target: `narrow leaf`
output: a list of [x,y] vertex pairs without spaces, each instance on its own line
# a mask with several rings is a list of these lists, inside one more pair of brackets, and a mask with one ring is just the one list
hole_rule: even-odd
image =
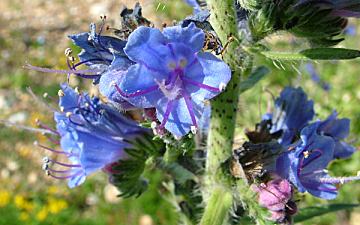
[[297,53],[291,52],[281,52],[265,51],[260,54],[262,54],[266,57],[273,60],[287,60],[294,61],[321,60],[345,60],[352,59],[360,57],[360,51],[358,50],[349,49],[341,48],[311,48],[313,49],[309,49],[303,50]]
[[299,212],[294,218],[294,222],[296,223],[304,221],[310,219],[314,217],[320,216],[325,214],[342,210],[351,209],[360,206],[360,204],[332,204],[330,205],[326,205],[314,207],[310,207],[304,208],[299,210]]
[[249,78],[245,80],[240,83],[240,93],[242,93],[248,90],[258,83],[263,77],[271,71],[267,68],[263,66],[256,68],[254,72],[249,76]]

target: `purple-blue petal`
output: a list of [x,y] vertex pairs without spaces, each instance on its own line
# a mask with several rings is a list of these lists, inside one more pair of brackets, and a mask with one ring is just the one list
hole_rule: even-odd
[[162,32],[164,36],[168,39],[169,43],[177,43],[175,44],[181,43],[189,47],[193,53],[198,52],[202,50],[205,37],[205,36],[204,32],[200,29],[196,27],[194,23],[191,23],[190,25],[184,28],[180,26],[176,26],[164,28],[163,32]]
[[[128,70],[126,75],[126,79],[124,79],[120,82],[119,87],[125,94],[129,95],[137,93],[144,91],[149,90],[153,87],[158,86],[157,80],[162,83],[162,78],[167,78],[161,74],[148,69],[148,68],[141,64],[132,65]],[[154,107],[155,105],[163,95],[161,91],[157,88],[156,90],[147,92],[147,93],[129,97],[125,96],[124,98],[129,102],[135,106],[141,108],[147,108]]]
[[349,135],[350,129],[350,120],[346,118],[341,119],[337,119],[337,113],[335,110],[327,119],[321,122],[320,123],[318,130],[321,133],[325,135],[333,137],[336,140],[340,140],[345,138]]
[[79,94],[74,91],[75,90],[71,88],[66,84],[61,84],[61,90],[63,91],[64,95],[59,97],[59,107],[64,109],[64,111],[72,110],[78,106],[79,102]]
[[[187,134],[191,130],[191,126],[193,126],[192,120],[187,106],[184,97],[174,101],[173,105],[173,109],[170,114],[167,122],[164,127],[174,135],[178,137],[181,137]],[[156,106],[157,112],[157,117],[161,123],[162,122],[166,111],[167,105],[168,100],[164,98],[159,103],[157,107]],[[198,104],[192,104],[194,112],[194,116],[198,122],[203,112],[204,106],[202,102]]]
[[352,155],[356,150],[357,149],[353,146],[342,141],[338,141],[335,143],[334,154],[334,158],[340,158],[342,159],[351,157]]
[[128,39],[128,41],[124,49],[125,52],[129,59],[135,62],[145,65],[149,69],[155,70],[159,72],[167,71],[166,59],[169,55],[169,48],[166,46],[168,42],[167,38],[157,29],[153,28],[145,27],[141,26],[131,33]]
[[[185,69],[185,77],[190,80],[215,88],[219,89],[221,85],[226,85],[230,81],[231,77],[231,71],[228,65],[213,55],[209,53],[197,53],[197,62],[191,65],[191,67]],[[192,88],[192,94],[191,96],[199,101],[207,100],[212,98],[218,95],[220,91],[214,91],[203,88],[198,88],[194,89],[193,85],[187,84],[186,88]]]

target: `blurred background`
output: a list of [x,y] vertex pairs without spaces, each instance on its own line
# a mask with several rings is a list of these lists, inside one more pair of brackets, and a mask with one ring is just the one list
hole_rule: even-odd
[[[0,125],[0,225],[10,225],[25,224],[34,225],[67,224],[102,225],[100,224],[132,225],[177,224],[177,217],[172,205],[163,198],[161,180],[163,176],[159,171],[151,171],[151,183],[148,191],[137,199],[124,199],[116,197],[118,193],[114,187],[108,184],[106,175],[101,173],[92,176],[80,187],[73,189],[67,187],[66,182],[48,178],[41,169],[42,159],[46,153],[32,144],[36,140],[43,143],[47,142],[43,135]],[[75,53],[80,52],[67,37],[68,34],[86,32],[91,21],[100,24],[100,15],[107,15],[107,26],[119,27],[119,14],[123,6],[133,7],[136,1],[128,0],[87,0],[79,1],[63,0],[0,0],[0,119],[28,126],[35,126],[35,119],[39,119],[45,123],[53,126],[52,115],[32,98],[27,91],[28,86],[40,99],[46,92],[50,101],[56,102],[60,82],[66,82],[66,75],[45,74],[23,69],[23,64],[28,63],[38,66],[60,69],[66,69],[66,58],[63,51],[70,46]],[[314,102],[318,118],[324,119],[336,108],[341,116],[351,118],[351,134],[349,140],[359,147],[360,121],[360,60],[337,62],[317,62],[312,64],[298,63],[275,64],[271,61],[263,61],[259,60],[255,63],[267,65],[273,71],[253,89],[242,96],[239,110],[237,140],[242,141],[244,127],[253,128],[272,101],[272,95],[278,95],[282,87],[287,85],[302,86]],[[164,21],[169,24],[192,13],[192,9],[179,0],[144,0],[140,2],[143,8],[143,14],[159,28]],[[360,220],[360,210],[352,210],[327,215],[311,220],[305,224],[325,224],[358,225]],[[331,174],[338,176],[354,176],[360,169],[360,153],[356,152],[351,159],[334,162],[330,167]],[[280,33],[264,41],[267,45],[279,50],[295,50],[305,48],[303,40],[296,40],[285,34]],[[342,186],[338,199],[332,203],[360,203],[360,182]],[[351,20],[344,35],[347,39],[339,45],[360,50],[360,24]],[[71,77],[70,83],[95,93],[98,91],[88,82]],[[303,196],[298,200],[303,202],[301,206],[326,203],[309,196]]]

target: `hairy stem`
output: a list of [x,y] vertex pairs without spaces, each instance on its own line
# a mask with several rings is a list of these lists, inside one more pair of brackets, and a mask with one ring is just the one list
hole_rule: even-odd
[[227,218],[228,213],[228,209],[231,207],[232,203],[232,197],[231,193],[224,189],[220,187],[214,189],[212,194],[210,198],[204,214],[201,220],[200,224],[203,225],[220,225],[224,223],[224,219]]
[[218,35],[223,45],[228,42],[230,37],[235,40],[228,45],[223,57],[223,60],[231,67],[232,73],[232,78],[225,91],[211,102],[212,112],[210,130],[208,142],[208,149],[206,167],[206,189],[204,193],[205,200],[208,198],[206,209],[201,224],[206,225],[210,224],[217,225],[222,225],[227,217],[227,213],[232,205],[224,201],[226,196],[226,201],[232,202],[232,196],[230,184],[225,174],[221,169],[221,164],[232,155],[232,150],[235,127],[238,104],[239,96],[239,88],[240,78],[243,71],[242,60],[238,48],[240,42],[238,34],[236,21],[235,0],[207,0],[211,14],[210,21],[214,29]]

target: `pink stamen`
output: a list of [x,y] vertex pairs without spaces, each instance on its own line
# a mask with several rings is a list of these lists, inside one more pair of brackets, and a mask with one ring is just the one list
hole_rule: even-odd
[[40,121],[39,120],[36,122],[39,127],[46,130],[50,131],[55,134],[59,136],[60,135],[59,132],[54,129],[53,129],[48,126],[44,124]]
[[99,59],[90,59],[88,60],[87,60],[74,64],[73,68],[75,69],[80,66],[88,62],[97,61],[102,62],[105,60]]
[[65,172],[65,174],[73,171],[71,170],[56,170],[49,168],[47,168],[47,171],[51,172],[56,173],[64,174]]
[[36,145],[42,148],[43,149],[53,152],[57,154],[71,155],[70,153],[62,151],[56,150],[53,149],[37,143]]
[[77,164],[69,164],[63,163],[50,159],[49,158],[49,162],[53,162],[52,163],[60,165],[65,167],[76,168],[81,168],[81,165]]
[[191,98],[184,90],[182,94],[184,98],[184,99],[190,115],[192,122],[195,127],[197,127],[197,124],[194,111],[193,109],[193,105],[191,99]]
[[126,98],[136,97],[139,96],[149,93],[158,89],[158,86],[156,85],[150,87],[144,90],[138,91],[134,93],[128,94],[122,91],[118,85],[116,84],[114,84],[115,87],[120,94],[122,96]]
[[55,140],[55,139],[49,136],[46,136],[49,141],[56,145],[59,145],[60,143],[60,141],[59,140]]
[[62,179],[60,180],[64,179],[68,179],[76,176],[80,174],[82,172],[80,171],[76,173],[71,175],[65,176],[57,176],[50,173],[49,172],[49,176],[50,176],[56,179]]
[[210,90],[208,91],[220,92],[220,90],[221,89],[217,88],[207,85],[203,84],[187,78],[186,77],[182,77],[182,80],[186,83],[196,86],[203,89]]
[[100,74],[86,74],[89,73],[99,73],[103,71],[101,70],[97,70],[93,69],[87,70],[59,70],[46,68],[34,66],[29,64],[27,64],[23,66],[25,67],[23,68],[33,70],[46,73],[53,73],[66,74],[71,73],[76,74],[80,74],[86,76],[97,76]]
[[163,127],[165,126],[167,122],[171,112],[173,108],[173,106],[174,100],[170,100],[167,104],[167,106],[166,111],[164,115],[163,120],[161,123],[159,127],[161,128],[165,128]]

